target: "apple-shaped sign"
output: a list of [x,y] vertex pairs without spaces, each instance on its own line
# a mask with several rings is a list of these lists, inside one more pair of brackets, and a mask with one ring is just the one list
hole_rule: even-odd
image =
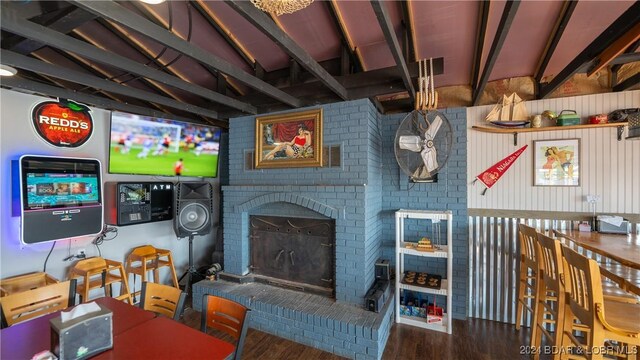
[[37,133],[48,143],[58,147],[78,147],[82,145],[91,137],[93,129],[93,122],[90,114],[90,110],[87,106],[65,99],[59,99],[59,101],[47,101],[37,104],[32,111],[32,121]]

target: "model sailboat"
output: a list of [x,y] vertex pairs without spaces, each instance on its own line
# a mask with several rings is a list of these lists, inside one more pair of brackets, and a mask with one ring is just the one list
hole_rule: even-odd
[[496,104],[487,116],[485,120],[496,125],[512,127],[523,126],[529,123],[529,116],[523,100],[515,93],[508,96],[504,95],[501,103]]

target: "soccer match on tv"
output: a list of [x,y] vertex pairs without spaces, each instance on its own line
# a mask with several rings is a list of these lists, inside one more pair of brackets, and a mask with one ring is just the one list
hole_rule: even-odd
[[220,129],[212,126],[199,125],[178,121],[113,112],[111,122],[109,172],[113,173],[170,176],[217,177],[220,134]]

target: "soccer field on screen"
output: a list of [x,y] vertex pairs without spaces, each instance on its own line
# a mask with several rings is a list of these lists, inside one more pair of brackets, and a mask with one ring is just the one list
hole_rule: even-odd
[[109,167],[109,173],[154,175],[165,176],[175,176],[174,169],[174,165],[181,157],[183,160],[183,170],[181,176],[204,177],[217,177],[217,173],[218,155],[204,154],[197,156],[191,151],[168,152],[162,155],[158,155],[154,156],[150,154],[145,158],[138,158],[137,156],[141,149],[132,148],[129,153],[123,154],[118,151],[113,145],[110,150]]

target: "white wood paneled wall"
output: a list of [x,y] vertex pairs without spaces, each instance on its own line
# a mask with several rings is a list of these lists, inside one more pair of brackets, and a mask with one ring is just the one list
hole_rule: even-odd
[[[468,180],[472,181],[482,172],[527,143],[528,148],[496,184],[482,196],[484,186],[478,182],[468,189],[468,208],[505,209],[549,211],[591,212],[585,197],[589,194],[602,196],[595,210],[599,213],[621,213],[640,214],[640,140],[625,140],[626,130],[622,141],[617,141],[615,128],[605,128],[522,133],[518,135],[518,146],[513,146],[513,135],[485,133],[470,129],[472,125],[486,126],[484,119],[493,106],[480,106],[467,108],[468,138]],[[533,186],[533,140],[581,138],[581,178],[579,187],[545,187]],[[640,91],[620,92],[525,102],[529,114],[539,114],[546,110],[558,112],[564,109],[576,110],[585,123],[588,116],[625,108],[640,107]]]

